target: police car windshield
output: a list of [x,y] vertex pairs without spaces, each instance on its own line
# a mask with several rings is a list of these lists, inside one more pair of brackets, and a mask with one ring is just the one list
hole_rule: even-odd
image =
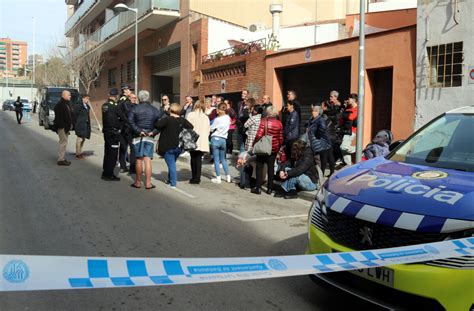
[[474,172],[474,114],[446,114],[434,120],[413,136],[388,157],[390,160],[400,162],[426,166]]

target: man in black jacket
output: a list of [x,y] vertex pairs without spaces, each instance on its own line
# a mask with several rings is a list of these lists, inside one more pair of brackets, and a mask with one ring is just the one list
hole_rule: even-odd
[[300,132],[300,121],[299,116],[296,110],[296,106],[294,102],[290,101],[286,104],[286,109],[288,112],[284,125],[284,133],[283,133],[285,144],[285,151],[287,155],[291,154],[291,149],[293,142],[299,138]]
[[72,129],[73,115],[72,109],[70,105],[71,95],[69,91],[63,89],[60,101],[56,105],[54,109],[55,115],[54,123],[53,128],[57,133],[59,137],[59,146],[58,159],[57,164],[61,166],[68,166],[72,163],[66,160],[65,159],[65,154],[68,141],[69,132]]
[[[297,100],[297,96],[296,91],[292,90],[288,90],[287,93],[287,103],[292,102],[294,106],[294,110],[297,112],[299,120],[301,120],[301,105],[299,101]],[[282,118],[281,121],[284,126],[286,124],[286,120],[290,112],[287,110],[287,106],[285,104],[282,108],[281,115]]]
[[125,117],[122,123],[120,140],[119,161],[122,174],[128,171],[126,160],[128,152],[128,147],[131,140],[131,134],[130,127],[127,120],[128,119],[128,115],[132,107],[131,101],[130,100],[130,96],[132,92],[127,84],[122,84],[121,86],[122,94],[117,102],[122,115]]
[[114,170],[118,157],[122,126],[124,119],[122,112],[117,103],[118,90],[114,88],[109,91],[109,98],[107,102],[102,105],[102,116],[104,140],[105,140],[104,149],[103,168],[102,179],[106,181],[118,181],[121,179],[114,175]]
[[18,124],[21,124],[21,122],[23,115],[23,105],[19,96],[18,97],[14,104],[15,111]]

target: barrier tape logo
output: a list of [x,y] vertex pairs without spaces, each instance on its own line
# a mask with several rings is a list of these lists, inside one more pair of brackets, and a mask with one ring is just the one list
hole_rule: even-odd
[[29,277],[30,272],[28,266],[23,261],[19,260],[13,260],[8,262],[5,266],[3,270],[3,275],[4,279],[11,283],[22,283],[26,281]]

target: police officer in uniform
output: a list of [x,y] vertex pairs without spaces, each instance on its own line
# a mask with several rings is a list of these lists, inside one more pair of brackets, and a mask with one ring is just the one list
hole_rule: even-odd
[[104,140],[105,140],[104,149],[103,168],[102,179],[106,181],[118,181],[121,179],[113,174],[117,161],[121,136],[121,131],[124,118],[122,113],[117,103],[118,91],[116,88],[112,88],[109,93],[109,98],[107,102],[102,105],[102,116]]
[[[128,146],[130,145],[132,137],[130,127],[128,123],[128,115],[132,107],[132,104],[130,100],[131,91],[130,87],[126,83],[121,85],[122,94],[118,101],[118,105],[120,110],[124,117],[121,130],[122,130],[120,141],[119,159],[121,171],[122,173],[129,172],[126,161],[128,150]],[[135,168],[135,155],[131,151],[129,161],[130,159],[130,172],[134,174]]]

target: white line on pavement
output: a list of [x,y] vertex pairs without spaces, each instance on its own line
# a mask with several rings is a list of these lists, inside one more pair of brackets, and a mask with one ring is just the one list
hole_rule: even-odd
[[171,189],[184,195],[190,198],[195,199],[196,197],[180,189],[176,188],[171,188]]
[[229,211],[223,210],[221,210],[221,212],[239,220],[243,222],[254,222],[258,221],[277,220],[288,219],[295,218],[299,218],[306,217],[309,215],[305,214],[298,215],[278,216],[272,217],[252,218],[245,218],[237,215]]

